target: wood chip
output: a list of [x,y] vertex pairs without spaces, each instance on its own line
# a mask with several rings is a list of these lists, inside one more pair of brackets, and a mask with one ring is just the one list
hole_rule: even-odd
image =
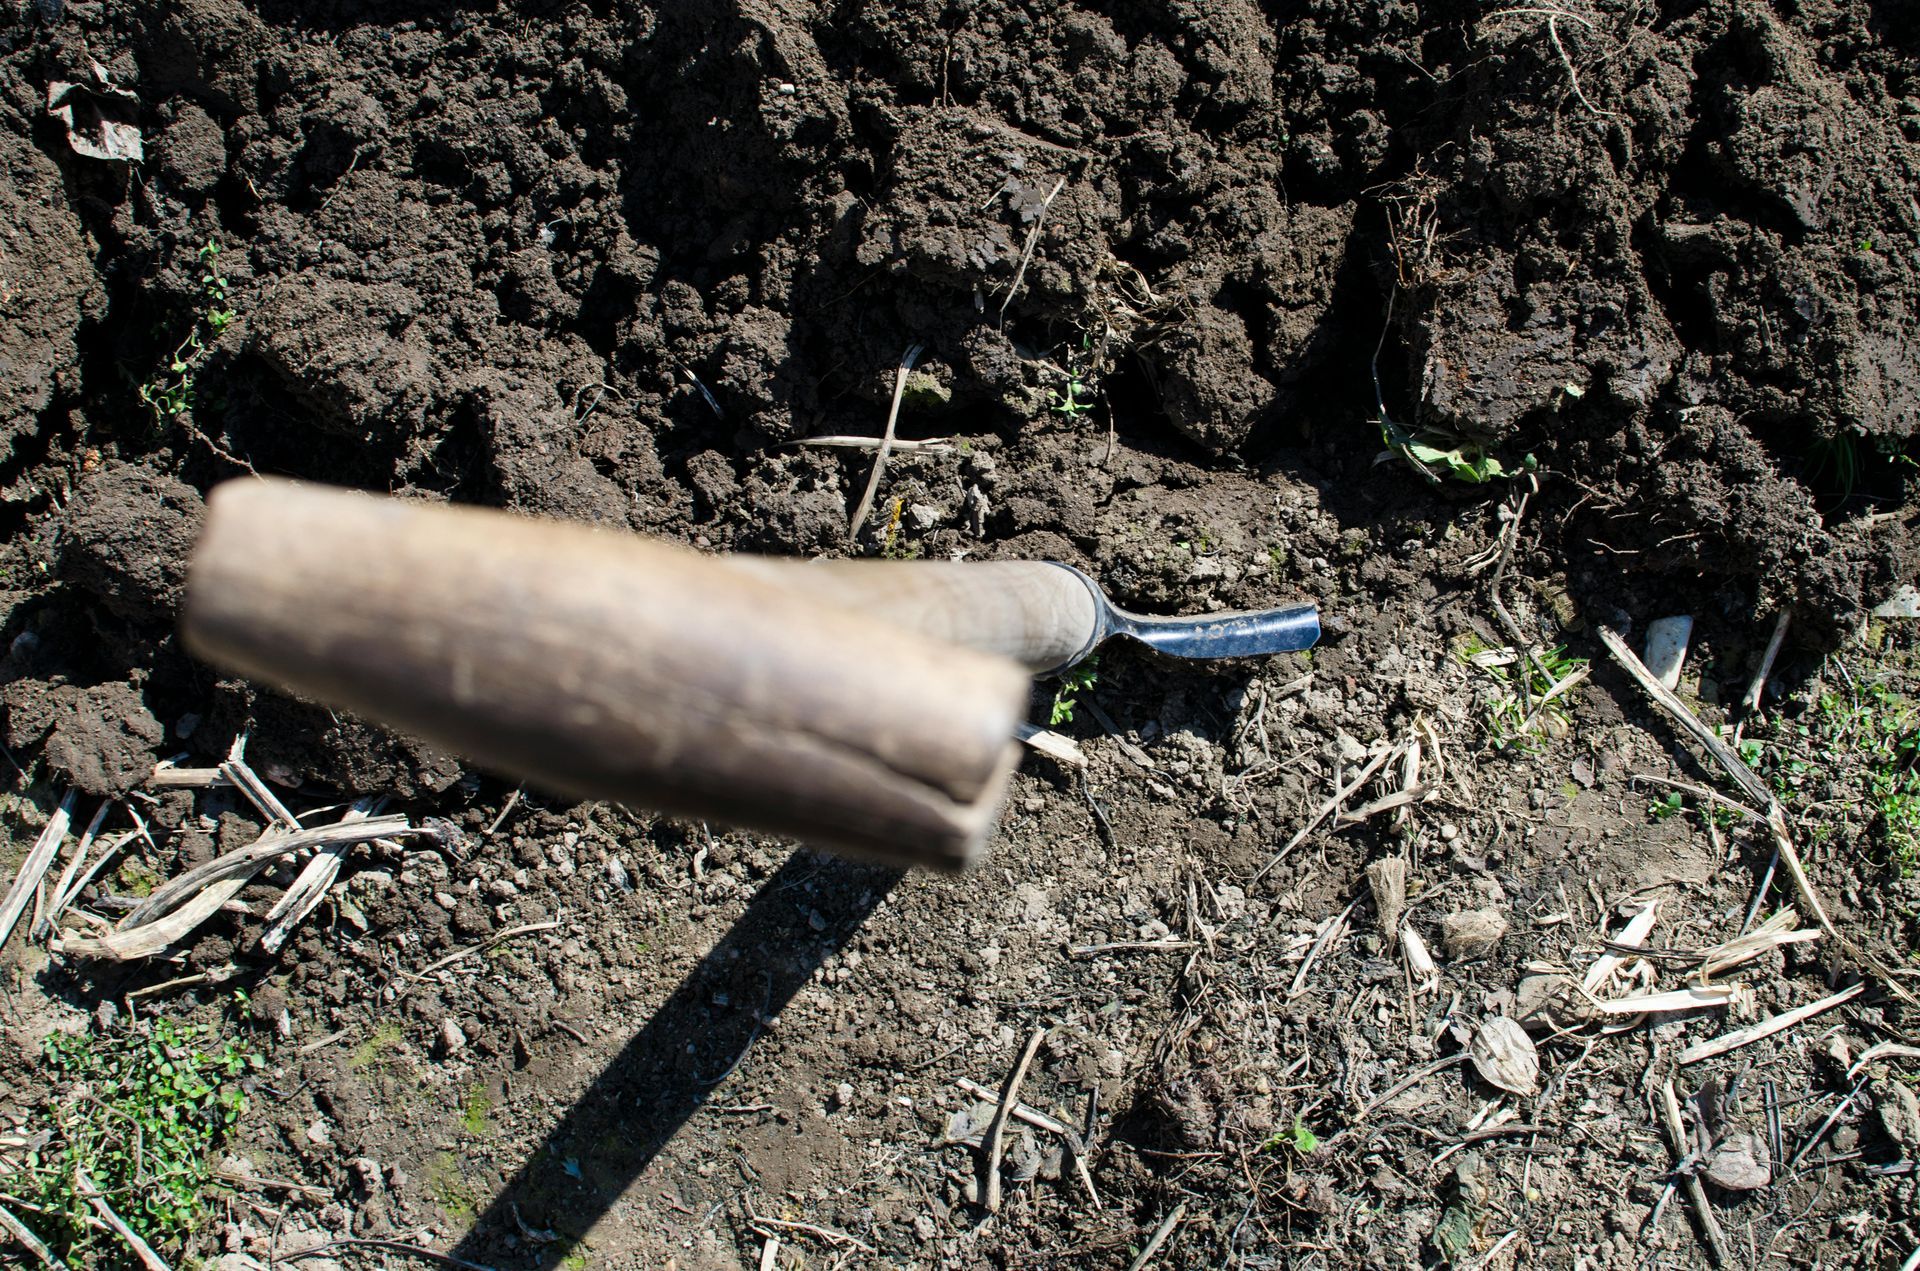
[[1023,722],[1016,727],[1016,737],[1029,747],[1058,761],[1077,768],[1085,768],[1088,763],[1085,753],[1075,741],[1059,733]]

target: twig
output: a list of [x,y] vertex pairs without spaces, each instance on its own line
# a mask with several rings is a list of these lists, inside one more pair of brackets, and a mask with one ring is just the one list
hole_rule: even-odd
[[1000,1167],[1005,1145],[1004,1133],[1006,1124],[1028,1069],[1046,1035],[1046,1029],[1036,1029],[1029,1039],[1017,1063],[1008,1076],[999,1094],[999,1103],[985,1133],[982,1148],[983,1166],[985,1173],[983,1195],[984,1207],[991,1213],[997,1213],[1001,1207]]
[[273,1262],[289,1262],[316,1256],[337,1249],[370,1248],[402,1253],[435,1261],[469,1271],[497,1271],[492,1267],[436,1251],[420,1245],[396,1240],[375,1238],[339,1238],[293,1252],[274,1255]]
[[14,1215],[4,1207],[0,1207],[0,1228],[39,1259],[43,1266],[60,1271],[66,1271],[65,1264],[55,1256],[49,1247]]
[[70,824],[76,794],[70,790],[63,798],[28,851],[18,874],[0,906],[0,946],[4,946],[49,868]]
[[1400,750],[1397,745],[1374,756],[1353,779],[1317,808],[1307,821],[1289,840],[1272,859],[1248,880],[1248,885],[1257,882],[1281,863],[1330,815],[1377,773]]
[[492,822],[487,826],[484,836],[490,838],[496,833],[511,814],[517,805],[522,795],[524,787],[517,786],[509,796]]
[[1462,1063],[1467,1057],[1466,1052],[1462,1051],[1439,1059],[1408,1075],[1363,1107],[1336,1137],[1343,1136],[1391,1100],[1426,1078]]
[[438,971],[467,958],[484,952],[506,941],[524,935],[557,929],[561,925],[556,920],[536,923],[525,924],[503,930],[484,940],[445,956],[419,971],[406,974],[407,988],[402,992],[410,991],[414,984]]
[[1047,210],[1067,182],[1063,175],[1042,202],[1026,240],[1012,283],[998,310],[998,324],[1004,325],[1005,312],[1022,285],[1023,279],[1037,245]]
[[1126,941],[1069,947],[1069,956],[1089,956],[1106,953],[1126,951],[1181,951],[1197,947],[1197,942],[1183,939],[1165,939],[1150,941]]
[[1674,720],[1706,750],[1749,799],[1766,811],[1766,821],[1781,861],[1785,863],[1800,899],[1825,934],[1874,973],[1890,991],[1910,1003],[1915,1000],[1884,965],[1838,931],[1811,882],[1792,837],[1785,810],[1769,788],[1721,738],[1699,720],[1680,698],[1658,681],[1616,632],[1601,626],[1598,634],[1611,655]]
[[1788,1171],[1796,1169],[1809,1152],[1822,1141],[1833,1126],[1859,1095],[1868,1079],[1864,1076],[1821,1123],[1787,1162]]
[[[883,444],[883,439],[858,435],[827,435],[795,440],[786,444],[804,447],[808,446],[876,450]],[[934,454],[949,454],[956,448],[952,438],[910,439],[895,438],[890,444],[891,450],[901,453],[920,452]]]
[[759,1271],[775,1271],[781,1243],[779,1236],[767,1233],[759,1262]]
[[[1009,1115],[1037,1128],[1062,1136],[1072,1142],[1077,1142],[1080,1136],[1072,1127],[1052,1116],[1023,1103],[1016,1102],[1011,1106]],[[996,1100],[999,1093],[969,1078],[956,1079],[956,1085],[964,1091],[984,1100]]]
[[1783,610],[1778,617],[1770,639],[1758,668],[1741,700],[1742,705],[1749,711],[1758,711],[1765,685],[1781,649],[1790,623],[1791,612]]
[[745,1203],[750,1226],[805,1233],[823,1240],[833,1247],[848,1246],[869,1253],[877,1252],[872,1246],[849,1234],[808,1223],[769,1218],[756,1214],[749,1199]]
[[1307,977],[1318,960],[1337,938],[1346,931],[1349,917],[1361,898],[1356,896],[1337,917],[1333,918],[1307,951],[1289,989],[1287,996],[1289,1000],[1298,996],[1303,991]]
[[147,1243],[125,1223],[96,1188],[84,1169],[76,1167],[74,1177],[76,1187],[100,1217],[124,1241],[147,1271],[169,1271],[167,1264],[158,1257]]
[[249,1187],[261,1190],[278,1190],[317,1199],[330,1200],[335,1196],[333,1191],[286,1180],[251,1175],[229,1169],[215,1169],[213,1176],[221,1181],[244,1187]]
[[322,1049],[346,1037],[351,1029],[341,1029],[299,1046],[297,1053],[304,1056]]
[[924,347],[921,343],[915,343],[906,349],[897,367],[896,379],[889,411],[866,487],[849,521],[848,534],[849,542],[855,537],[870,511],[889,454],[893,446],[898,418],[907,380]]
[[[1697,1216],[1711,1259],[1716,1266],[1732,1266],[1733,1261],[1724,1236],[1697,1174],[1689,1172],[1684,1175],[1683,1184]],[[1672,1080],[1663,1083],[1661,1098],[1663,1119],[1669,1135],[1677,1170],[1685,1168],[1691,1154]]]
[[1142,1271],[1169,1237],[1174,1229],[1184,1217],[1186,1212],[1186,1202],[1181,1202],[1162,1222],[1130,1265],[1127,1271]]
[[1862,982],[1823,999],[1772,1017],[1760,1023],[1687,1048],[1676,1057],[1679,1064],[1686,1065],[1729,1052],[1793,1027],[1806,1020],[1846,1003],[1864,992],[1867,986]]

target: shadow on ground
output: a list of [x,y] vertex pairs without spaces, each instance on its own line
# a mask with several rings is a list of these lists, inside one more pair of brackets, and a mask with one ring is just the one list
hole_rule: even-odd
[[[902,877],[900,871],[846,862],[799,851],[763,884],[740,917],[611,1062],[523,1163],[453,1252],[458,1259],[497,1266],[554,1265],[585,1237],[749,1053],[765,1021],[778,1015],[827,958],[843,947]],[[521,1234],[521,1220],[534,1227],[551,1224],[561,1240],[532,1246]]]

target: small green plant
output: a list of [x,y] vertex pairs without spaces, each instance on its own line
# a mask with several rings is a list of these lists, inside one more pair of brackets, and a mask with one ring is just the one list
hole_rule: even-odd
[[1432,428],[1411,430],[1402,427],[1383,415],[1379,421],[1383,438],[1390,450],[1403,458],[1430,483],[1437,485],[1449,478],[1469,484],[1482,484],[1511,475],[1509,470],[1481,444],[1446,430]]
[[1320,1139],[1297,1113],[1291,1126],[1274,1134],[1262,1144],[1262,1152],[1269,1152],[1288,1147],[1302,1155],[1313,1154],[1320,1146]]
[[1684,807],[1681,792],[1675,790],[1649,802],[1649,813],[1656,820],[1665,820],[1683,811]]
[[259,1062],[239,1040],[217,1041],[199,1027],[157,1019],[121,1036],[55,1034],[46,1041],[42,1055],[56,1091],[47,1100],[15,1170],[0,1174],[0,1190],[27,1203],[35,1232],[73,1265],[94,1265],[92,1253],[113,1235],[100,1229],[82,1177],[138,1235],[161,1250],[181,1246],[209,1214],[212,1151],[241,1117],[247,1102],[238,1080]]
[[1048,389],[1049,410],[1073,421],[1094,409],[1097,390],[1094,380],[1092,336],[1083,335],[1080,350],[1069,357],[1065,370],[1066,384],[1064,393],[1055,389]]
[[1089,658],[1062,675],[1049,714],[1049,727],[1058,727],[1073,721],[1078,697],[1083,693],[1090,691],[1097,681],[1097,658]]
[[[1532,752],[1545,740],[1565,735],[1572,727],[1565,692],[1543,701],[1546,694],[1586,668],[1588,660],[1568,655],[1563,645],[1535,653],[1531,659],[1469,639],[1456,652],[1461,661],[1482,670],[1501,684],[1517,690],[1499,695],[1487,709],[1486,723],[1490,740],[1496,751]],[[1517,691],[1524,684],[1524,693]]]
[[192,328],[172,353],[166,374],[157,375],[140,386],[139,395],[152,412],[156,425],[163,427],[193,409],[197,369],[212,343],[230,327],[237,313],[228,303],[228,280],[220,271],[219,258],[222,248],[218,242],[210,239],[197,252],[201,273],[202,303]]

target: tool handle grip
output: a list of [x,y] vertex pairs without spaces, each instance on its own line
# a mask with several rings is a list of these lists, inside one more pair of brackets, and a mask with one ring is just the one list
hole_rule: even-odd
[[1028,699],[1027,675],[1011,661],[929,639],[663,543],[577,525],[252,478],[218,487],[190,571],[182,633],[193,652],[217,664],[393,725],[496,769],[578,797],[607,798],[784,834],[889,863],[959,867],[977,855],[996,814],[1018,751],[1011,738]]
[[729,567],[856,613],[863,613],[948,642],[1013,659],[1037,674],[1059,669],[1089,652],[1101,627],[1101,606],[1085,578],[1074,570],[1042,561],[908,562],[877,560],[824,560],[739,556],[726,558]]

